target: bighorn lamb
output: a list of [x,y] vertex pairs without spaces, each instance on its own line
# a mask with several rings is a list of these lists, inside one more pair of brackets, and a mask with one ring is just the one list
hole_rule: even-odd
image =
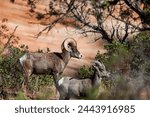
[[24,54],[19,60],[24,72],[25,77],[24,82],[24,87],[25,89],[28,83],[29,77],[32,73],[37,74],[49,74],[53,75],[55,80],[55,84],[57,84],[57,83],[59,79],[58,79],[60,75],[63,71],[70,59],[72,57],[80,59],[83,56],[80,53],[77,48],[77,44],[75,40],[71,38],[69,38],[64,40],[61,46],[62,52],[62,53],[55,52],[51,53],[42,53],[32,52]]
[[92,77],[90,78],[81,79],[81,78],[66,77],[62,77],[58,82],[57,87],[58,85],[57,90],[59,91],[60,97],[59,99],[63,99],[78,98],[78,99],[84,96],[86,96],[86,94],[87,90],[95,87],[99,85],[100,85],[102,79],[109,79],[110,77],[110,73],[106,71],[104,64],[98,61],[94,61],[92,65],[94,69],[94,73]]

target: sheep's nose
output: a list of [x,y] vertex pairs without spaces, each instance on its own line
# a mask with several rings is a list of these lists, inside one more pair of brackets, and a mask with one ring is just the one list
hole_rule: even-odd
[[79,56],[80,60],[82,58],[82,54],[80,54]]

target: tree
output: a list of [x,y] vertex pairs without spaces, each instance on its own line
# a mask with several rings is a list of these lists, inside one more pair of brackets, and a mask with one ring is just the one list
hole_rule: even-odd
[[[149,6],[150,4],[148,0],[96,0],[51,0],[50,3],[49,11],[55,11],[59,12],[59,16],[56,20],[45,27],[38,35],[39,36],[42,32],[46,30],[50,30],[59,22],[60,22],[66,18],[70,17],[74,19],[75,19],[76,22],[80,24],[80,27],[78,27],[82,32],[82,34],[94,33],[97,34],[96,40],[101,38],[105,40],[110,43],[115,39],[119,40],[122,43],[128,40],[130,36],[131,35],[135,34],[140,31],[145,30],[149,30],[150,21],[149,20],[150,14],[149,16],[150,11]],[[59,5],[59,8],[54,6]]]
[[[128,7],[139,15],[139,17],[141,20],[141,22],[143,25],[144,30],[148,27],[150,26],[150,19],[149,21],[150,17],[150,14],[149,16],[150,12],[150,1],[148,0],[123,0]],[[110,5],[115,5],[120,1],[122,0],[112,0],[114,1],[109,1]]]

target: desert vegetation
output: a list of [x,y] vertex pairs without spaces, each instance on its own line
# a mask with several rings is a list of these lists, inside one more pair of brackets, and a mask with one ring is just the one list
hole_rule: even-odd
[[[40,25],[42,25],[42,29],[38,30],[38,32],[34,34],[35,40],[40,39],[43,35],[48,34],[60,24],[66,27],[70,27],[76,30],[76,37],[77,39],[77,34],[87,38],[91,35],[95,43],[96,42],[102,39],[104,48],[106,52],[102,54],[100,49],[99,51],[93,49],[92,51],[97,53],[94,59],[88,61],[89,65],[85,65],[75,70],[79,74],[75,76],[68,76],[63,74],[65,66],[64,68],[53,71],[60,74],[55,76],[57,74],[49,74],[55,69],[46,69],[51,71],[43,74],[34,74],[27,76],[28,82],[26,82],[28,89],[25,93],[23,89],[23,84],[25,80],[24,71],[19,61],[19,60],[23,55],[30,54],[30,59],[36,63],[45,62],[48,64],[48,59],[43,59],[45,55],[52,53],[50,48],[42,49],[38,48],[32,52],[29,45],[19,42],[23,39],[18,35],[19,29],[19,24],[10,29],[10,19],[6,17],[1,19],[0,26],[0,99],[67,99],[76,97],[80,99],[150,99],[150,20],[149,22],[150,5],[149,0],[76,0],[46,0],[45,3],[47,3],[45,9],[41,11],[42,0],[11,0],[6,2],[7,3],[13,5],[22,3],[26,4],[26,8],[27,16]],[[79,47],[73,49],[72,43],[65,46],[69,52],[71,57]],[[35,53],[41,56],[39,62],[37,58],[32,57],[30,53]],[[91,65],[91,61],[98,61],[96,62],[105,66],[101,66]],[[97,78],[101,78],[95,82],[97,83],[92,84],[92,80]],[[56,58],[52,63],[61,63]],[[89,49],[81,45],[82,50]],[[108,73],[107,77],[102,77],[104,73]],[[59,59],[63,56],[57,54],[56,54]],[[57,89],[60,94],[60,98],[57,94]],[[34,65],[39,65],[33,63],[33,69],[35,69]],[[25,35],[27,32],[20,32]],[[29,59],[25,60],[30,63]],[[64,41],[61,41],[63,46]],[[78,40],[76,43],[80,44]],[[81,86],[83,90],[80,91]],[[82,41],[82,38],[78,39]],[[61,51],[65,51],[63,48]],[[82,59],[85,59],[83,55]],[[68,67],[68,64],[64,65]],[[39,70],[45,70],[44,68]],[[77,62],[81,60],[78,59]],[[71,64],[72,68],[73,64]]]

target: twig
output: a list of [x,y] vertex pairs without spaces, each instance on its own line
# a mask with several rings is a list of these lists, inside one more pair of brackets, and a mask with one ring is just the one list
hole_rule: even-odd
[[47,33],[48,32],[56,25],[56,24],[64,19],[68,14],[71,10],[75,0],[71,0],[69,4],[68,2],[69,5],[67,10],[66,13],[65,13],[61,16],[55,20],[47,26],[41,31],[36,35],[36,38],[38,38],[42,33],[48,29]]
[[9,46],[10,42],[13,37],[15,32],[18,27],[19,26],[16,26],[13,31],[10,35],[10,36],[7,41],[6,43],[0,52],[0,56],[4,50]]

